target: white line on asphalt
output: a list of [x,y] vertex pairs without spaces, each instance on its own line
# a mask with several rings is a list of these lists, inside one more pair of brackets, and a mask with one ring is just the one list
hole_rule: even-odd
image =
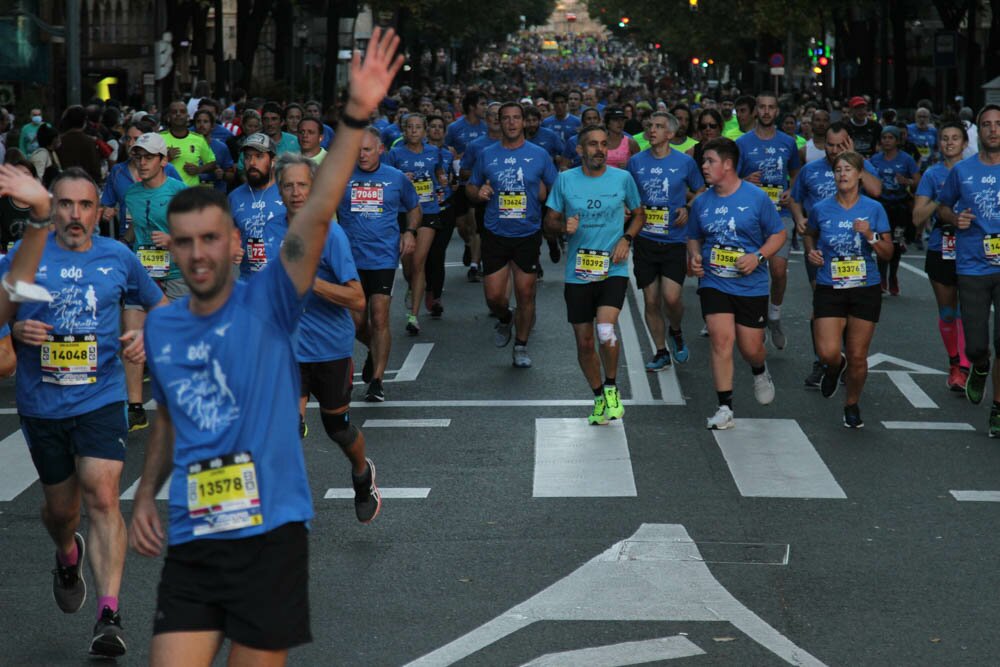
[[[122,493],[120,498],[123,500],[134,500],[135,494],[137,490],[138,486],[141,481],[141,477],[140,477]],[[172,475],[168,478],[154,499],[158,500],[168,500],[170,486]]]
[[911,265],[905,261],[900,261],[899,266],[905,269],[926,279],[928,277],[926,273],[922,270],[916,267]]
[[914,408],[937,408],[939,407],[929,395],[917,384],[908,371],[886,371],[885,373],[897,388],[910,403]]
[[741,495],[748,497],[815,498],[846,499],[845,493],[796,421],[788,419],[737,419],[735,429],[712,432],[721,449]]
[[968,423],[954,422],[937,422],[915,421],[883,421],[882,424],[887,429],[910,430],[945,430],[968,431],[975,431],[974,427]]
[[[431,488],[379,487],[379,491],[383,499],[423,499],[427,498],[431,490]],[[356,496],[353,488],[332,488],[327,490],[324,496],[325,499],[352,499]]]
[[[383,383],[410,381],[416,380],[426,361],[434,345],[433,343],[417,343],[410,348],[404,361],[400,368],[396,370],[386,369],[385,374],[394,374],[393,378],[384,378]],[[354,372],[354,378],[361,378],[361,372]],[[363,384],[355,380],[354,385]]]
[[[445,400],[369,402],[359,401],[350,403],[351,409],[432,408],[471,407],[519,408],[524,407],[567,407],[592,406],[594,401],[585,399],[522,399],[500,400],[482,399],[484,400]],[[623,405],[644,407],[653,406],[662,406],[664,402],[653,399],[640,401],[631,399],[623,399]],[[144,406],[147,411],[154,411],[158,408],[155,400],[150,400]],[[320,408],[318,402],[308,402],[306,408],[315,409]]]
[[1000,491],[955,490],[949,491],[957,501],[972,502],[1000,502]]
[[704,651],[684,636],[677,635],[668,637],[638,641],[546,654],[524,665],[523,667],[575,667],[579,665],[587,665],[591,667],[613,667],[705,655]]
[[620,420],[605,426],[590,426],[585,418],[536,418],[535,423],[535,458],[533,492],[534,497],[632,497],[637,496],[624,425]]
[[[715,579],[684,527],[676,524],[642,524],[632,536],[615,544],[537,594],[444,646],[409,663],[409,667],[441,667],[454,664],[537,622],[583,621],[588,622],[728,622],[758,644],[790,664],[812,667],[824,664],[776,630],[739,601]],[[496,657],[485,653],[479,663],[497,662]],[[632,659],[625,664],[640,662]]]
[[450,426],[451,419],[368,419],[363,423],[362,428],[442,428]]
[[[683,396],[676,371],[677,363],[675,359],[673,364],[669,369],[656,373],[658,383],[664,403],[671,405],[685,405],[686,401]],[[645,324],[645,304],[642,291],[637,288],[637,284],[634,277],[633,262],[630,254],[629,261],[629,279],[631,288],[635,296],[639,311],[639,315],[642,329],[645,333],[651,349],[655,350],[656,346]]]
[[26,443],[23,434],[20,429],[0,441],[0,501],[11,501],[35,482],[38,478]]
[[622,345],[625,355],[626,367],[630,385],[632,398],[639,400],[652,400],[652,395],[638,338],[636,326],[632,317],[630,305],[627,296],[619,317],[619,326],[622,336]]

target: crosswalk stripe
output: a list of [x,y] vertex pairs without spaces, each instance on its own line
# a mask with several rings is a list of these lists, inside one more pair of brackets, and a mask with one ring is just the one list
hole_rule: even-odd
[[25,440],[22,431],[18,430],[0,441],[0,501],[11,501],[35,482],[38,478]]
[[451,419],[368,419],[363,423],[362,428],[444,428],[450,426]]
[[968,502],[1000,502],[1000,491],[955,490],[949,492],[957,501]]
[[[423,499],[428,497],[431,490],[430,488],[384,487],[379,486],[379,493],[383,499]],[[329,488],[324,495],[324,499],[353,499],[355,495],[353,488]]]
[[975,427],[968,423],[956,422],[938,422],[916,421],[883,421],[882,424],[886,429],[903,430],[946,430],[975,431]]
[[846,499],[846,495],[797,422],[790,419],[738,419],[734,429],[712,432],[726,460],[740,493],[746,497],[815,498]]
[[535,461],[533,491],[534,497],[633,497],[637,495],[628,446],[623,422],[615,421],[606,426],[590,426],[585,418],[537,418],[535,422]]

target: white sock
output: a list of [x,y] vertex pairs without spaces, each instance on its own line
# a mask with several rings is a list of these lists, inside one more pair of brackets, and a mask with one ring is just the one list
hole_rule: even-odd
[[781,320],[781,305],[776,305],[772,304],[769,304],[768,311],[768,318],[771,320]]

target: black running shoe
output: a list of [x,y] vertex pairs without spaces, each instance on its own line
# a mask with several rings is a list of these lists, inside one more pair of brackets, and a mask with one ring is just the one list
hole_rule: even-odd
[[129,432],[143,429],[149,426],[149,422],[146,412],[142,404],[129,404],[127,414]]
[[863,428],[864,424],[857,404],[846,405],[844,409],[844,416],[843,423],[846,428],[858,429]]
[[804,383],[806,387],[813,388],[819,388],[824,374],[824,366],[818,361],[814,361],[811,372],[805,379]]
[[83,575],[83,566],[86,554],[86,544],[81,534],[75,532],[74,537],[76,543],[78,556],[76,564],[71,566],[62,566],[56,556],[56,568],[51,572],[54,576],[53,583],[53,596],[59,608],[65,613],[74,613],[80,610],[85,603],[87,587]]
[[367,384],[367,383],[371,382],[374,371],[372,355],[370,351],[369,351],[363,366],[362,373],[362,381]]
[[126,645],[119,611],[112,611],[109,607],[105,606],[94,628],[94,635],[90,647],[90,655],[115,658],[124,655],[126,651]]
[[443,315],[444,309],[440,301],[438,300],[434,300],[429,310],[432,318],[439,318]]
[[845,356],[841,354],[841,362],[837,368],[827,367],[824,372],[820,385],[821,394],[825,398],[830,398],[835,395],[840,384],[840,378],[846,370],[847,365]]
[[365,400],[367,402],[384,402],[385,398],[382,381],[381,379],[377,378],[371,380],[366,393]]
[[356,512],[356,516],[361,523],[368,524],[379,514],[382,502],[380,492],[376,484],[376,478],[375,467],[371,459],[366,459],[368,466],[367,471],[360,477],[351,476],[355,493],[354,501]]

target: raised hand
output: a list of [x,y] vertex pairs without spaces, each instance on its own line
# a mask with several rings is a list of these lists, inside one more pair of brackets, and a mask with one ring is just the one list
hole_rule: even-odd
[[9,196],[26,203],[31,207],[33,215],[40,220],[50,217],[51,198],[48,192],[39,180],[27,174],[24,170],[6,164],[0,166],[0,196]]

